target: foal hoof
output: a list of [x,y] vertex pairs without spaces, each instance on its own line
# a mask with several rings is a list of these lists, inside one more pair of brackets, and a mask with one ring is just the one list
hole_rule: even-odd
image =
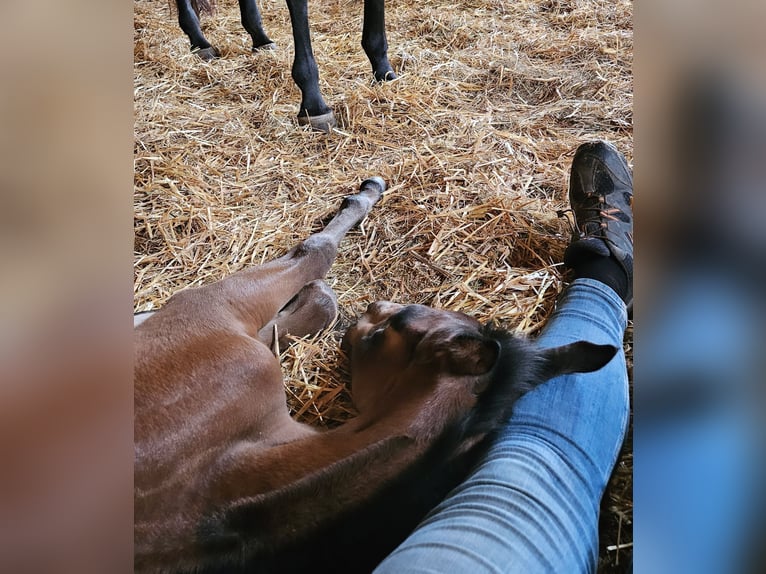
[[273,51],[277,49],[277,47],[276,43],[272,42],[258,46],[252,48],[252,52],[257,53],[257,52],[268,51]]
[[212,47],[196,49],[192,50],[192,53],[197,55],[201,59],[204,61],[209,61],[219,57],[220,53],[217,49],[211,46]]
[[302,126],[309,125],[315,130],[324,132],[329,134],[337,124],[333,112],[331,111],[328,113],[316,116],[300,115],[298,117],[298,124]]
[[377,193],[376,201],[382,196],[386,189],[386,185],[385,181],[382,177],[378,176],[374,176],[363,181],[360,185],[359,191],[362,192],[369,191],[373,191],[373,193]]

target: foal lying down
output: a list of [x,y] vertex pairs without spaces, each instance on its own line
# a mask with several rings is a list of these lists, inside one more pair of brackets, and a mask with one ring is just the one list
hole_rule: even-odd
[[345,233],[364,218],[385,190],[382,178],[363,181],[358,194],[348,197],[324,231],[311,236],[280,258],[204,287],[182,291],[135,328],[135,568],[137,572],[236,572],[267,573],[370,572],[467,473],[486,449],[488,437],[508,419],[513,403],[524,393],[558,374],[598,370],[612,358],[616,348],[582,342],[543,351],[530,342],[484,326],[463,314],[414,305],[373,302],[343,339],[351,360],[351,391],[359,416],[334,430],[320,431],[290,419],[279,364],[271,350],[275,334],[301,336],[320,331],[334,319],[337,300],[323,280]]

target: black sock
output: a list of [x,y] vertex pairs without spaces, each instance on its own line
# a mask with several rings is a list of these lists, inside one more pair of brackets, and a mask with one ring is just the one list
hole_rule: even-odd
[[596,280],[605,284],[615,291],[622,300],[627,303],[626,299],[631,291],[627,275],[622,267],[614,257],[594,255],[593,257],[588,257],[576,264],[573,269],[576,278],[588,278]]

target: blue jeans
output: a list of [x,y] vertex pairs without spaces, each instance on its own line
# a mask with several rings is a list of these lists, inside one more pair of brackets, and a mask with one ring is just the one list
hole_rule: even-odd
[[[423,520],[413,533],[375,569],[376,573],[462,574],[505,573],[574,573],[595,571],[598,555],[598,517],[600,501],[623,440],[629,416],[628,381],[624,354],[621,349],[611,362],[595,373],[564,375],[542,385],[519,400],[511,418],[486,455],[469,477]],[[611,289],[596,280],[578,279],[568,288],[538,340],[546,348],[581,340],[622,347],[627,320],[625,305]]]

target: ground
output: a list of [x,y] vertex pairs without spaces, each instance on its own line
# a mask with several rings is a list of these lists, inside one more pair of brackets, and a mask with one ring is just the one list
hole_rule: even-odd
[[[633,163],[632,101],[632,3],[626,0],[547,0],[504,2],[497,0],[387,2],[387,24],[391,60],[400,79],[376,86],[360,44],[362,3],[349,0],[317,0],[310,5],[313,41],[323,93],[340,121],[330,136],[296,126],[299,94],[291,79],[292,46],[288,12],[281,0],[260,1],[266,31],[278,45],[277,51],[252,54],[248,35],[241,29],[236,2],[220,2],[217,17],[203,20],[208,39],[222,51],[222,58],[206,64],[193,56],[166,0],[135,0],[135,18],[135,310],[157,309],[172,293],[187,286],[207,283],[250,265],[276,256],[320,226],[365,177],[382,175],[390,189],[361,228],[347,236],[327,280],[338,294],[340,315],[329,333],[281,350],[290,406],[302,420],[322,425],[335,425],[354,413],[345,391],[344,358],[336,346],[345,327],[372,301],[380,299],[427,304],[462,311],[521,333],[535,335],[567,280],[560,263],[570,232],[566,217],[568,169],[578,144],[594,138],[611,140]],[[629,435],[602,505],[600,573],[622,572],[632,557],[632,441]],[[632,371],[632,327],[624,340]]]

